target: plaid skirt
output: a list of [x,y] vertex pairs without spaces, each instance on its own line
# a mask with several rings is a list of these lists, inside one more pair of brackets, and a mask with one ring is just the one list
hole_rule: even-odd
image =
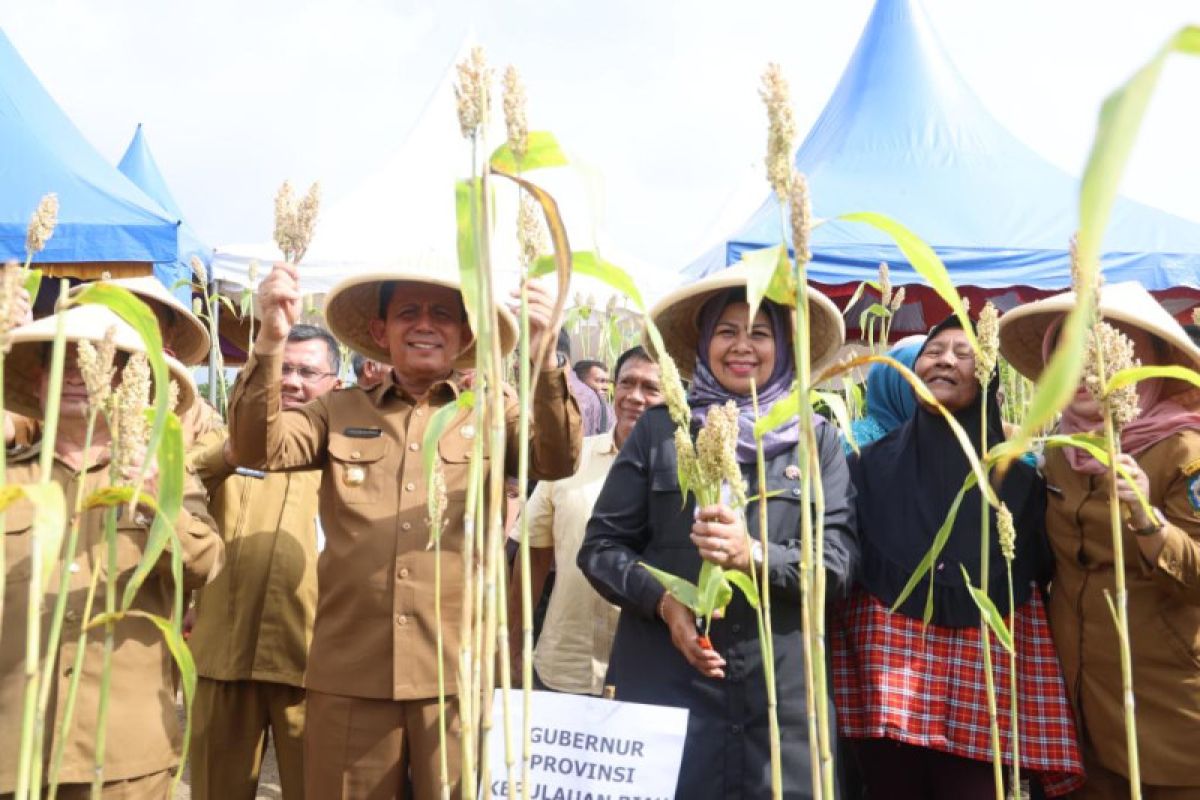
[[[979,627],[945,628],[891,612],[872,595],[859,591],[841,608],[842,620],[833,639],[834,681],[839,734],[851,738],[887,738],[989,763],[992,755]],[[1015,611],[1015,619],[1005,620],[1013,628],[1018,676],[1019,745],[1022,771],[1036,774],[1049,797],[1060,796],[1080,787],[1084,781],[1084,771],[1073,717],[1039,591],[1035,588],[1026,604]],[[991,650],[1001,742],[1005,763],[1011,765],[1009,655],[992,635]]]

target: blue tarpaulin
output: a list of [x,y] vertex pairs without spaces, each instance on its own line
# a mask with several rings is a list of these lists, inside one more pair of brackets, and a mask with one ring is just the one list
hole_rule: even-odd
[[[140,122],[118,166],[118,170],[161,206],[172,217],[182,219],[183,215],[152,155]],[[213,250],[201,240],[187,222],[182,221],[178,230],[178,257],[168,262],[154,264],[154,274],[170,289],[179,281],[189,279],[192,272],[190,262],[193,256],[198,257],[207,268],[211,262]],[[191,290],[189,286],[172,289],[186,305],[191,305]]]
[[[808,177],[815,216],[821,220],[856,211],[883,212],[906,225],[937,250],[958,285],[993,289],[1018,286],[1044,290],[1064,289],[1070,282],[1068,242],[1077,225],[1078,180],[1055,167],[1014,137],[989,114],[950,62],[917,0],[878,0],[853,55],[827,105],[795,155],[795,166]],[[1107,281],[1138,280],[1151,290],[1200,289],[1200,225],[1143,204],[1123,199],[1117,201],[1103,243],[1102,267]],[[876,278],[880,261],[889,262],[893,285],[924,283],[884,234],[862,224],[827,222],[814,231],[809,278],[823,285],[845,285]],[[744,252],[778,244],[783,236],[778,203],[773,192],[745,224],[683,271],[690,279],[709,274],[739,260]]]
[[35,262],[174,262],[177,257],[177,218],[173,218],[108,162],[89,143],[41,85],[5,35],[0,30],[0,187],[0,259],[24,259],[27,222],[44,194],[57,193],[60,207],[57,228],[43,251],[35,257]]

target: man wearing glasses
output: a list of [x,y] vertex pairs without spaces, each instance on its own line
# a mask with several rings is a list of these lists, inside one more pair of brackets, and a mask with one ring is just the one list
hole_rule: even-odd
[[[316,562],[321,536],[317,522],[320,470],[264,473],[232,466],[227,438],[223,437],[196,454],[190,461],[210,493],[210,512],[218,522],[227,550],[226,569],[197,595],[194,626],[189,640],[199,676],[194,709],[194,728],[190,751],[194,799],[254,800],[268,729],[275,748],[284,800],[303,800],[304,676],[317,599]],[[291,328],[282,354],[281,408],[299,408],[339,387],[340,355],[336,340],[323,328],[301,324]]]

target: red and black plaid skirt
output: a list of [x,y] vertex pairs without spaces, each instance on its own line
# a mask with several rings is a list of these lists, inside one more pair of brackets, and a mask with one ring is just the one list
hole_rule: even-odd
[[[886,738],[990,763],[992,756],[979,627],[953,628],[931,625],[889,610],[871,595],[859,591],[842,609],[842,623],[833,639],[835,693],[839,733],[849,738]],[[1072,713],[1039,593],[1036,589],[1008,623],[1013,628],[1018,676],[1019,745],[1022,771],[1037,774],[1048,796],[1061,796],[1084,784],[1084,772]],[[1004,763],[1011,764],[1009,655],[992,635],[991,652]]]

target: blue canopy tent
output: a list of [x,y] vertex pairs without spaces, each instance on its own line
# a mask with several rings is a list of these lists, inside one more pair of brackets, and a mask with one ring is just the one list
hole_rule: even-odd
[[[986,110],[947,57],[917,0],[877,0],[853,55],[824,110],[796,153],[795,166],[807,176],[817,219],[830,219],[852,211],[881,211],[906,225],[936,250],[964,294],[994,297],[1002,308],[1070,285],[1068,242],[1077,225],[1078,180],[1050,164],[1007,131]],[[1108,281],[1139,280],[1178,314],[1200,299],[1200,225],[1128,199],[1118,200],[1103,245],[1102,269]],[[886,236],[863,224],[829,221],[814,230],[809,279],[843,299],[862,281],[875,279],[880,261],[888,261],[893,285],[924,283]],[[692,280],[737,262],[745,252],[780,243],[782,235],[778,202],[773,192],[747,222],[682,271]],[[907,293],[913,301],[898,313],[894,330],[898,334],[926,330],[946,309],[925,286],[911,286]]]
[[0,30],[0,187],[0,259],[24,259],[27,222],[44,193],[56,192],[60,206],[58,224],[45,249],[34,258],[52,273],[93,279],[105,270],[116,276],[149,273],[152,263],[172,262],[177,258],[177,221],[110,164],[91,145],[49,95],[6,37]]
[[[171,216],[180,220],[183,216],[181,210],[167,186],[148,145],[140,122],[118,166],[118,170],[155,201]],[[211,262],[213,250],[202,241],[187,222],[182,221],[178,230],[178,256],[174,260],[154,264],[154,275],[170,289],[179,281],[190,279],[192,271],[190,264],[192,256],[198,257],[207,268]],[[172,289],[181,300],[190,306],[192,293],[189,285]]]

